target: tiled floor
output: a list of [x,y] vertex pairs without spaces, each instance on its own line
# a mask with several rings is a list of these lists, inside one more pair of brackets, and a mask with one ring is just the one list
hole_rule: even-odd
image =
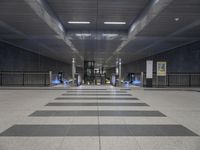
[[116,88],[109,86],[82,86],[77,89],[73,88],[69,89],[50,90],[0,90],[0,150],[91,150],[165,150],[200,150],[200,96],[199,92],[174,90],[167,91],[153,90],[139,90],[135,89],[131,90],[122,88]]

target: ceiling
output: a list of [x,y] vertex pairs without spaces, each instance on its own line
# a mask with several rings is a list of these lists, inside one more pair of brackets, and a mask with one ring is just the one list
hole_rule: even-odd
[[[116,56],[122,58],[122,63],[128,63],[135,60],[162,52],[190,43],[200,40],[200,0],[111,0],[32,0],[14,0],[10,1],[6,0],[0,0],[0,40],[36,53],[58,60],[68,63],[71,63],[72,58],[75,57],[79,66],[83,65],[83,60],[95,60],[97,64],[112,67],[115,63]],[[91,24],[69,24],[68,21],[87,21]],[[126,24],[118,25],[113,25],[103,24],[106,22],[126,22]]]

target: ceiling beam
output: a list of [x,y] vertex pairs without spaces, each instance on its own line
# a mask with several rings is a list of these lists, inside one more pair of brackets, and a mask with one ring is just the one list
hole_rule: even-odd
[[137,36],[137,40],[141,40],[142,42],[142,40],[149,41],[154,41],[167,40],[182,41],[187,41],[196,40],[200,40],[200,37],[170,37],[166,36],[168,37],[158,36]]
[[59,37],[61,39],[70,47],[74,54],[78,55],[81,59],[82,60],[83,60],[83,56],[81,56],[80,52],[76,49],[72,43],[68,38],[66,35],[66,33],[64,27],[59,20],[55,14],[45,1],[46,0],[24,0],[33,10],[54,32],[55,30],[55,32]]
[[127,39],[127,32],[111,31],[70,31],[68,32],[67,33],[67,37],[72,40],[100,40],[119,40],[123,41],[123,40]]
[[146,27],[156,16],[170,4],[173,0],[151,0],[151,2],[149,4],[141,14],[138,18],[131,26],[129,30],[128,36],[127,40],[123,41],[119,47],[114,51],[112,56],[109,57],[106,61],[107,64],[114,56],[118,55],[123,48],[131,41],[135,40],[136,39],[136,35]]
[[[188,25],[175,31],[176,32],[172,33],[166,37],[155,40],[157,41],[149,45],[139,51],[140,53],[146,50],[147,49],[148,49],[157,45],[158,44],[163,43],[161,42],[165,42],[165,40],[171,40],[169,39],[180,41],[185,41],[190,43],[190,42],[192,43],[198,41],[200,41],[200,38],[198,37],[178,37],[176,36],[178,35],[185,32],[186,31],[191,29],[200,25],[200,20],[197,20]],[[176,37],[174,37],[175,35]]]
[[[116,36],[114,35],[118,33],[113,33],[107,32],[109,33],[104,32],[105,36],[101,34],[92,33],[88,33],[84,32],[83,33],[79,32],[68,32],[67,35],[68,39],[73,40],[108,40],[106,41],[113,40],[119,40],[123,41],[123,40],[127,39],[127,35],[121,33]],[[152,36],[137,36],[137,40],[154,41],[167,40],[184,41],[200,40],[200,37],[187,37],[183,36],[179,37],[174,36],[174,37],[153,36]],[[23,39],[26,37],[19,32],[20,31],[14,32],[13,31],[15,30],[8,30],[11,31],[14,33],[18,33],[16,34],[2,34],[0,35],[0,39]],[[44,39],[48,39],[52,40],[58,38],[56,39],[61,39],[55,35],[29,35],[27,38],[31,40],[39,40],[37,41]],[[92,34],[89,36],[86,34]],[[1,20],[0,22],[0,27],[1,25]],[[85,33],[86,35],[84,35]],[[106,35],[107,34],[109,35]]]

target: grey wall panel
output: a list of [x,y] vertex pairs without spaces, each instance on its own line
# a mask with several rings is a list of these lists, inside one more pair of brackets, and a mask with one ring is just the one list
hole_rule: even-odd
[[0,42],[0,71],[53,71],[53,73],[57,73],[57,72],[61,71],[65,72],[65,76],[66,78],[70,78],[71,74],[71,65],[43,56],[40,55],[14,46],[8,44],[3,42]]
[[187,46],[180,47],[169,51],[152,56],[141,59],[128,64],[124,64],[122,68],[123,76],[126,77],[128,73],[132,73],[130,72],[136,73],[145,72],[146,70],[146,60],[150,59],[153,60],[154,60],[154,71],[156,71],[156,61],[167,61],[167,71],[170,72],[200,72],[200,42],[195,42],[195,43],[187,45]]

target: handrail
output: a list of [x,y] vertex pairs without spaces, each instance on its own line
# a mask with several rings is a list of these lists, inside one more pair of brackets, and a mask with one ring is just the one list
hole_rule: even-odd
[[24,71],[25,72],[21,71],[0,71],[0,86],[12,86],[10,85],[19,86],[36,86],[34,85],[43,86],[47,86],[51,85],[52,72],[38,72],[40,71],[35,72],[31,71],[32,72]]

